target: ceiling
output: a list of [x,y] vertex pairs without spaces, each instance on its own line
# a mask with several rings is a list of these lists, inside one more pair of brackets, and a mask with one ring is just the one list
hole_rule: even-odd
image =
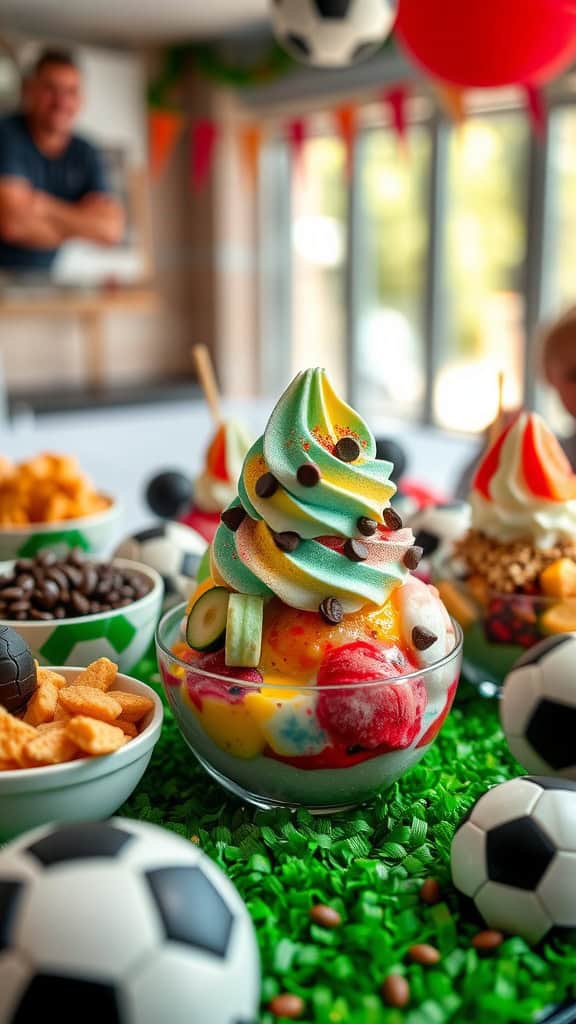
[[65,37],[80,41],[130,44],[175,41],[220,34],[224,31],[236,29],[265,19],[267,10],[267,0],[0,0],[0,23],[4,32],[23,31],[36,36],[49,35]]

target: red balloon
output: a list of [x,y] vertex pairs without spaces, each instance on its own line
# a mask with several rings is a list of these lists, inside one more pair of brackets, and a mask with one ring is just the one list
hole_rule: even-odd
[[541,83],[551,78],[569,64],[576,53],[576,0],[400,0],[396,28],[398,37],[409,53],[428,73],[447,82],[466,87],[497,87],[520,83]]

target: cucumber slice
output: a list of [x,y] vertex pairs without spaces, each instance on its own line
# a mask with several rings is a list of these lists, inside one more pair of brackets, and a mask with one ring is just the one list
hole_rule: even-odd
[[231,593],[229,597],[226,628],[225,657],[226,666],[247,667],[257,667],[260,661],[261,653],[264,602],[262,597],[235,593]]
[[221,648],[224,644],[230,593],[225,587],[216,587],[207,591],[197,600],[189,614],[186,627],[186,639],[189,646],[196,650],[207,652]]

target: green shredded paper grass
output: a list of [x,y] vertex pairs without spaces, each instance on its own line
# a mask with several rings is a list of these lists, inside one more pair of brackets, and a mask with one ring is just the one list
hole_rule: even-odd
[[[481,959],[469,942],[483,925],[450,883],[449,856],[452,835],[463,813],[485,789],[523,773],[508,751],[499,724],[496,703],[478,698],[463,684],[455,707],[427,757],[369,806],[330,817],[315,817],[305,811],[261,810],[247,806],[209,779],[185,744],[168,709],[162,735],[141,785],[121,813],[163,826],[193,841],[229,875],[247,904],[256,929],[262,961],[262,1006],[259,1024],[274,1024],[278,1019],[266,1008],[273,997],[283,992],[299,994],[306,1004],[301,1024],[445,1024],[451,1022],[494,1024],[538,1021],[544,1010],[571,996],[576,986],[576,945],[556,937],[532,949],[519,938],[508,938],[490,959]],[[405,974],[411,990],[410,1004],[403,1010],[386,1007],[378,991],[389,973]],[[441,951],[441,961],[431,968],[407,962],[406,953],[411,944],[429,942]],[[332,931],[313,923],[308,914],[313,903],[329,904],[340,912],[343,924]],[[420,886],[427,877],[438,878],[444,899],[434,906],[424,906],[419,897]],[[159,688],[155,663],[149,658],[134,673]]]

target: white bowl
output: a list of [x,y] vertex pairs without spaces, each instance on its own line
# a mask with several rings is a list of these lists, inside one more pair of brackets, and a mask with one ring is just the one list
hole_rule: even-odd
[[[119,673],[114,688],[148,697],[154,702],[154,708],[143,721],[143,728],[139,735],[116,752],[101,757],[85,758],[58,765],[0,772],[0,840],[4,841],[35,827],[54,821],[67,823],[103,819],[115,813],[134,791],[146,769],[161,731],[163,716],[162,702],[153,689],[133,678]],[[80,671],[80,667],[54,667],[54,671],[72,681]]]
[[47,549],[62,555],[77,547],[88,554],[101,555],[111,548],[121,515],[121,508],[118,502],[106,495],[102,495],[110,501],[109,507],[100,512],[79,518],[47,523],[33,523],[27,526],[7,527],[0,527],[0,560],[15,559],[21,557],[32,557],[39,552]]
[[[45,621],[0,619],[0,624],[10,626],[21,635],[41,665],[80,665],[84,667],[97,658],[107,656],[117,664],[121,672],[130,672],[145,654],[151,644],[157,623],[161,613],[164,587],[162,579],[155,570],[141,563],[115,558],[112,564],[137,571],[151,581],[152,589],[144,596],[130,605],[111,611],[65,619]],[[0,567],[0,571],[9,572],[13,563],[7,563]]]

